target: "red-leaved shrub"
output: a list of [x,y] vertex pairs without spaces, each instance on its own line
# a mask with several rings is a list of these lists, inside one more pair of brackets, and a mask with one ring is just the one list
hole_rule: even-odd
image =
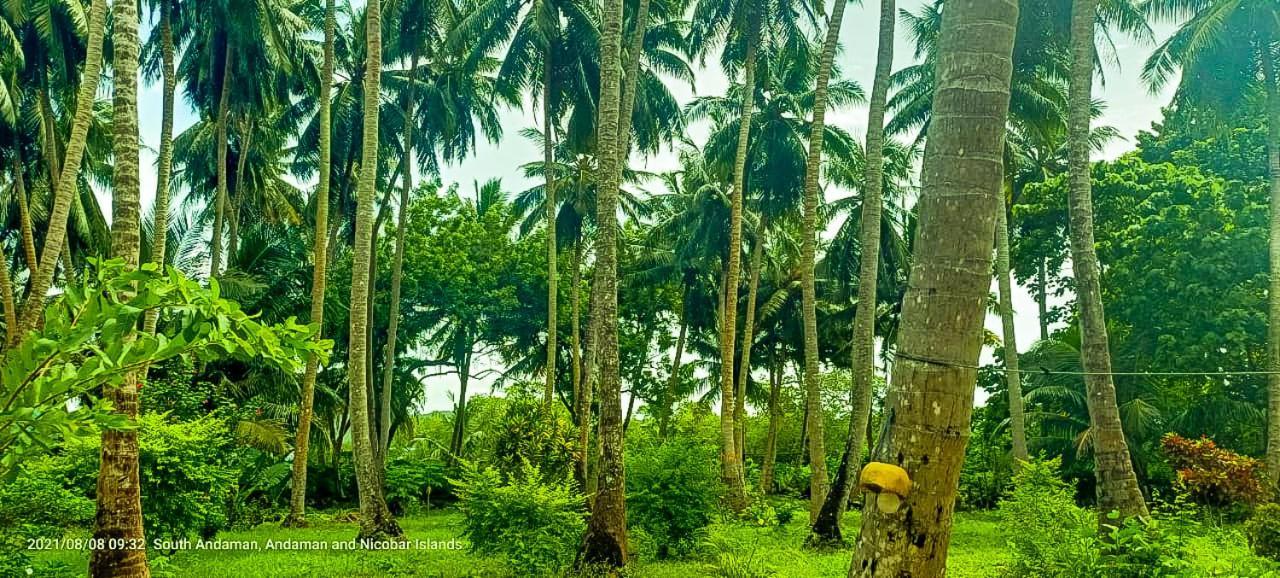
[[1217,446],[1213,440],[1206,438],[1192,440],[1169,432],[1161,439],[1162,448],[1170,463],[1177,472],[1176,488],[1198,503],[1210,506],[1220,507],[1238,504],[1254,505],[1264,501],[1269,497],[1269,484],[1265,481],[1263,464],[1258,460]]

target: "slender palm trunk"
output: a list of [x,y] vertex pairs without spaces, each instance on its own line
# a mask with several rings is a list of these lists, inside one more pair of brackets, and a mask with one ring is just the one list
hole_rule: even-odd
[[226,260],[230,263],[237,258],[240,238],[240,213],[244,203],[244,187],[246,166],[252,145],[253,122],[243,118],[240,124],[240,150],[238,151],[236,180],[233,191],[229,198],[228,232]]
[[575,420],[579,414],[577,407],[581,398],[581,385],[582,381],[581,360],[580,310],[582,250],[580,238],[575,238],[573,245],[573,250],[571,302],[571,370],[574,406],[573,411]]
[[1036,298],[1038,309],[1038,321],[1041,340],[1047,340],[1049,336],[1047,301],[1047,267],[1045,258],[1041,258],[1037,268],[1036,289]]
[[688,290],[686,285],[681,298],[679,326],[675,350],[672,362],[671,372],[663,394],[663,404],[659,421],[659,438],[665,440],[670,434],[670,424],[673,417],[677,387],[679,383],[684,348],[686,343],[688,327]]
[[223,258],[223,237],[224,221],[228,203],[227,161],[228,149],[228,124],[233,48],[229,38],[224,49],[224,61],[216,123],[217,152],[216,157],[217,161],[216,174],[217,181],[213,229],[211,239],[211,259],[209,276],[214,277],[220,274]]
[[[151,261],[159,267],[163,268],[167,246],[168,216],[170,201],[170,179],[172,174],[174,101],[176,93],[175,48],[172,27],[172,3],[168,0],[163,0],[160,7],[161,17],[161,41],[163,86],[162,123],[158,155],[158,171],[153,213],[154,225],[151,252]],[[154,335],[158,323],[159,311],[151,308],[144,315],[143,332]]]
[[40,71],[40,85],[37,96],[38,100],[43,153],[50,184],[59,182],[61,172],[59,164],[60,150],[57,134],[57,123],[51,100],[47,73]]
[[[138,267],[140,248],[140,172],[137,94],[137,75],[139,52],[137,3],[126,1],[113,3],[113,47],[115,79],[113,84],[114,164],[112,204],[112,257],[123,259],[127,268]],[[100,464],[96,490],[96,518],[93,538],[102,545],[92,551],[89,563],[90,575],[96,578],[145,578],[150,576],[145,548],[119,547],[110,543],[145,543],[140,489],[138,431],[133,428],[105,429],[102,433]],[[131,373],[117,386],[106,389],[116,411],[131,421],[137,419],[139,402],[137,374]],[[131,340],[136,337],[131,331],[124,339]]]
[[600,159],[600,181],[597,203],[596,269],[592,315],[598,325],[597,343],[600,372],[600,453],[597,488],[582,546],[576,559],[580,568],[598,565],[621,568],[628,560],[622,426],[618,340],[617,279],[618,192],[623,164],[623,152],[620,148],[621,68],[622,0],[607,0],[602,7],[600,46],[600,94],[598,140]]
[[745,463],[745,435],[746,429],[745,396],[751,368],[751,350],[754,343],[756,308],[760,276],[763,265],[763,249],[766,233],[769,227],[768,215],[761,215],[757,227],[755,243],[752,248],[751,262],[749,266],[747,303],[744,315],[742,346],[739,363],[738,387],[735,397],[735,442],[741,462]]
[[1029,459],[1025,430],[1024,402],[1022,396],[1021,377],[1012,303],[1012,294],[1010,274],[1010,248],[1006,209],[1003,194],[998,196],[996,244],[996,270],[1004,346],[1004,356],[1009,399],[1013,454],[1015,461],[1015,468]]
[[781,418],[780,402],[781,384],[781,370],[777,358],[776,346],[770,353],[769,376],[770,388],[768,406],[769,420],[760,478],[760,492],[767,495],[773,493],[773,487],[777,450],[777,439]]
[[[868,117],[861,215],[860,260],[857,303],[852,340],[852,372],[851,415],[843,452],[830,494],[825,498],[807,541],[814,546],[844,543],[840,523],[845,513],[853,485],[860,469],[864,435],[869,421],[874,377],[874,329],[876,316],[882,205],[884,120],[890,72],[892,67],[896,12],[896,0],[882,0],[876,66]],[[810,170],[816,176],[820,168],[821,141],[826,107],[826,89],[839,37],[845,2],[836,0],[827,33],[818,79],[818,90],[815,101],[815,120],[810,139]]]
[[557,374],[556,370],[558,351],[558,283],[557,260],[558,254],[556,234],[557,203],[553,168],[554,134],[551,99],[552,93],[552,52],[549,47],[544,54],[543,89],[543,115],[544,129],[543,140],[545,191],[545,204],[547,235],[546,245],[547,249],[548,290],[547,297],[547,327],[545,384],[543,404],[548,409],[553,401]]
[[28,196],[26,191],[24,162],[22,156],[20,143],[15,141],[13,168],[13,177],[14,191],[18,201],[21,239],[24,257],[29,270],[33,275],[38,269],[38,259],[35,244],[32,220]]
[[464,449],[467,403],[467,391],[469,383],[471,354],[467,351],[459,350],[456,356],[460,381],[459,394],[455,410],[454,427],[450,445],[451,459],[461,457]]
[[1273,372],[1268,377],[1269,402],[1266,462],[1268,474],[1272,480],[1280,480],[1280,372],[1280,354],[1280,95],[1278,91],[1273,52],[1268,44],[1263,57],[1267,100],[1268,146],[1268,169],[1270,192],[1270,226],[1269,255],[1270,285],[1269,296],[1268,355],[1269,369]]
[[745,490],[743,467],[737,445],[735,410],[736,403],[734,370],[737,321],[737,298],[741,256],[742,218],[746,164],[754,102],[756,59],[760,35],[760,23],[754,20],[749,27],[744,65],[744,79],[731,195],[730,226],[723,290],[724,296],[720,332],[721,376],[721,478],[726,488],[726,502],[733,511],[740,512],[746,508],[748,500]]
[[77,182],[92,114],[94,99],[101,72],[106,9],[106,0],[93,0],[90,5],[84,70],[77,96],[76,108],[63,166],[53,193],[53,204],[48,221],[48,229],[39,261],[40,265],[31,275],[30,289],[20,315],[15,343],[21,342],[26,332],[34,328],[43,312],[46,294],[52,284],[55,269],[66,240],[66,224],[72,201],[78,192]]
[[[314,229],[313,266],[313,282],[311,296],[310,322],[316,326],[315,340],[322,339],[324,304],[327,278],[326,273],[329,250],[328,236],[329,222],[328,207],[331,182],[331,97],[334,60],[335,14],[335,0],[326,0],[324,31],[324,57],[320,91],[319,126],[319,157],[318,162],[319,182],[316,192],[316,213]],[[314,407],[315,385],[319,369],[319,358],[312,352],[308,357],[301,388],[301,397],[292,468],[290,512],[283,524],[288,527],[304,527],[306,523],[306,493],[308,454]]]
[[901,508],[891,513],[869,504],[863,511],[861,533],[848,576],[944,577],[957,487],[969,432],[986,299],[990,288],[996,205],[1003,177],[1003,149],[1012,74],[1012,53],[1019,11],[1017,0],[949,3],[943,15],[939,53],[951,55],[938,61],[932,118],[923,160],[919,220],[909,287],[904,298],[894,374],[885,412],[886,438],[878,440],[874,460],[903,467],[913,482]]
[[595,302],[597,294],[595,282],[597,275],[593,275],[593,283],[589,290],[589,317],[587,331],[587,344],[584,376],[582,384],[582,400],[578,407],[578,421],[579,425],[577,446],[575,450],[578,454],[577,464],[578,468],[576,473],[579,479],[580,487],[585,490],[588,496],[588,506],[593,501],[596,479],[591,476],[591,455],[592,407],[597,381],[597,350],[599,330],[598,315],[598,307]]
[[5,324],[5,338],[0,343],[0,358],[3,352],[13,340],[17,327],[16,307],[13,288],[9,270],[8,257],[0,246],[0,297],[3,307],[3,317]]
[[350,302],[352,304],[349,337],[349,406],[352,418],[353,450],[361,515],[360,537],[377,540],[398,539],[404,534],[390,513],[378,487],[368,405],[370,376],[367,365],[369,310],[366,306],[370,289],[367,274],[371,261],[378,149],[378,124],[381,54],[381,0],[370,0],[367,4],[366,52],[367,56],[364,84],[363,146],[360,178],[357,193],[357,208]]
[[1071,35],[1072,59],[1069,100],[1069,189],[1068,207],[1072,264],[1076,285],[1081,333],[1081,356],[1084,370],[1092,375],[1085,376],[1094,453],[1100,523],[1107,520],[1108,512],[1117,511],[1123,516],[1148,516],[1145,502],[1139,488],[1121,423],[1113,378],[1104,310],[1100,288],[1100,269],[1095,249],[1091,193],[1090,141],[1096,0],[1075,0],[1073,4]]

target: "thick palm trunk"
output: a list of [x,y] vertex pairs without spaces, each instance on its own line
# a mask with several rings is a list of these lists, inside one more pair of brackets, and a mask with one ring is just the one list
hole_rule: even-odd
[[1013,47],[1019,10],[1017,0],[948,3],[943,19],[938,53],[950,56],[939,60],[932,118],[923,162],[919,218],[911,277],[904,301],[894,374],[886,407],[886,437],[878,441],[873,459],[903,467],[912,480],[909,493],[896,512],[881,510],[872,499],[863,511],[861,533],[848,576],[944,577],[957,487],[969,432],[977,365],[982,344],[982,326],[991,277],[996,205],[1003,178],[1003,146],[1010,96]]
[[720,330],[721,378],[721,476],[726,489],[726,502],[733,511],[740,512],[746,508],[748,500],[745,490],[743,468],[737,445],[736,426],[735,361],[737,298],[741,256],[742,218],[746,163],[754,101],[756,58],[760,36],[759,23],[753,22],[749,33],[744,64],[744,79],[731,196],[729,242],[722,290],[724,297]]
[[[162,268],[164,264],[167,247],[168,216],[170,201],[170,181],[172,172],[174,103],[176,93],[175,48],[172,27],[172,3],[168,0],[163,0],[160,5],[161,17],[161,40],[163,89],[162,116],[162,123],[158,155],[158,171],[153,213],[154,225],[151,252],[151,261]],[[151,308],[144,315],[143,331],[149,334],[154,334],[158,323],[159,311]]]
[[106,9],[106,0],[95,0],[90,3],[85,63],[77,98],[76,108],[63,166],[53,193],[53,203],[49,218],[45,241],[39,260],[40,266],[32,273],[30,287],[18,324],[19,329],[14,342],[20,342],[26,332],[34,328],[43,312],[46,293],[50,288],[60,255],[66,243],[66,224],[72,201],[78,192],[77,182],[85,148],[95,95],[101,72]]
[[659,421],[659,438],[665,440],[670,435],[670,424],[673,416],[676,393],[679,380],[683,354],[687,338],[688,324],[687,306],[688,292],[687,287],[682,293],[678,335],[670,374],[663,395],[663,404]]
[[[869,416],[874,370],[874,330],[881,216],[881,190],[883,179],[883,127],[886,99],[893,56],[894,24],[896,15],[895,0],[882,0],[876,69],[868,117],[861,222],[859,285],[852,343],[852,381],[850,422],[843,453],[831,490],[825,497],[813,522],[807,543],[817,546],[844,543],[840,525],[861,459],[863,436]],[[816,202],[827,101],[827,87],[838,42],[846,1],[836,0],[829,22],[816,84],[814,121],[811,128],[809,153],[806,170],[806,204],[811,196]],[[805,231],[806,244],[817,232],[811,228]],[[807,211],[805,225],[812,225]]]
[[396,249],[393,257],[388,332],[383,366],[379,440],[380,452],[384,468],[391,437],[392,407],[391,402],[398,328],[408,206],[413,185],[413,135],[418,62],[418,56],[415,52],[411,58],[410,86],[403,110],[405,121],[404,152],[402,174],[402,184],[397,222]]
[[[320,93],[319,123],[320,127],[318,168],[319,182],[316,192],[316,213],[314,229],[313,266],[313,282],[311,296],[310,322],[318,327],[314,339],[322,338],[324,305],[327,280],[326,271],[329,252],[327,231],[329,227],[328,205],[331,182],[331,98],[334,57],[335,15],[335,0],[326,0],[324,31],[324,57]],[[302,527],[306,526],[306,493],[308,454],[314,407],[315,385],[319,369],[319,359],[313,352],[308,358],[301,388],[301,398],[292,466],[290,512],[283,524],[287,527]]]
[[1100,524],[1109,512],[1117,511],[1123,516],[1147,516],[1145,501],[1140,491],[1121,423],[1113,379],[1105,317],[1100,288],[1100,269],[1095,249],[1091,195],[1090,136],[1096,7],[1096,0],[1077,0],[1073,3],[1071,37],[1072,55],[1069,101],[1069,175],[1070,188],[1068,202],[1072,265],[1076,286],[1081,333],[1081,354],[1086,386],[1094,455]]
[[1270,190],[1270,224],[1269,253],[1270,285],[1269,295],[1268,356],[1269,369],[1273,372],[1268,377],[1269,400],[1266,462],[1268,475],[1273,480],[1280,480],[1280,374],[1274,372],[1280,371],[1280,104],[1273,58],[1269,48],[1263,58],[1267,99],[1268,137],[1268,170]]
[[[96,516],[93,539],[108,543],[92,551],[89,563],[90,575],[96,578],[147,578],[149,574],[145,547],[137,546],[145,543],[139,479],[138,430],[130,429],[107,429],[102,432],[100,463],[96,489]],[[123,259],[127,268],[136,268],[139,262],[140,242],[140,204],[137,75],[139,52],[137,3],[131,2],[113,2],[113,34],[115,82],[113,86],[114,162],[112,205],[112,257]],[[137,418],[139,402],[137,374],[127,374],[119,386],[106,388],[116,411],[131,421]],[[130,332],[124,339],[132,340],[135,336]],[[131,544],[123,547],[109,543]]]
[[554,133],[551,98],[552,94],[552,54],[549,48],[544,55],[543,90],[543,118],[544,126],[543,143],[545,184],[544,188],[547,235],[547,269],[548,273],[546,365],[545,372],[544,406],[549,408],[554,399],[558,340],[558,288],[556,223],[557,205],[553,167]]
[[593,287],[593,320],[599,325],[597,338],[599,368],[601,453],[597,469],[597,488],[582,546],[577,557],[578,568],[599,565],[622,568],[628,560],[622,426],[618,340],[617,279],[618,192],[624,159],[620,147],[621,68],[622,0],[607,0],[602,6],[601,31],[599,128],[597,134],[601,175],[597,201],[596,278]]
[[223,258],[223,237],[224,221],[228,203],[228,181],[226,168],[228,151],[228,124],[232,58],[233,54],[232,44],[228,38],[224,53],[224,61],[216,123],[217,152],[216,157],[216,176],[217,180],[214,218],[211,239],[211,259],[209,277],[214,277],[220,274]]
[[740,357],[734,415],[735,423],[735,442],[741,463],[745,463],[745,436],[746,428],[745,395],[751,367],[750,354],[754,343],[756,308],[760,275],[763,264],[763,252],[764,240],[769,224],[768,215],[761,215],[757,226],[756,239],[752,249],[751,262],[749,266],[747,303],[744,315],[742,346]]
[[996,271],[1004,346],[1004,356],[1008,389],[1013,453],[1015,460],[1015,468],[1029,459],[1025,430],[1024,402],[1022,396],[1021,375],[1012,304],[1012,294],[1010,274],[1010,248],[1006,209],[1003,194],[998,196],[996,246]]
[[777,439],[781,418],[780,404],[781,372],[777,362],[775,349],[771,354],[769,373],[770,390],[768,404],[769,421],[760,478],[760,492],[767,495],[772,494],[777,452]]
[[367,274],[371,260],[378,149],[378,124],[381,54],[381,0],[370,0],[367,4],[366,52],[367,56],[364,86],[363,146],[360,177],[357,193],[357,208],[350,302],[355,305],[351,308],[348,369],[349,379],[349,404],[352,420],[353,450],[361,515],[360,537],[375,540],[398,539],[404,534],[389,512],[377,483],[368,404],[370,377],[367,365],[369,310],[365,305],[370,289]]

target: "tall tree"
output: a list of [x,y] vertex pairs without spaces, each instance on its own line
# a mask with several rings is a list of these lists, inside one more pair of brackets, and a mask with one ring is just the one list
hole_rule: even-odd
[[366,59],[364,85],[363,146],[358,187],[350,302],[353,306],[350,316],[348,376],[349,380],[349,410],[351,418],[354,457],[361,514],[360,537],[377,540],[397,539],[404,533],[390,514],[378,483],[370,422],[369,392],[371,377],[367,372],[366,353],[370,345],[368,335],[369,309],[358,305],[367,303],[370,288],[367,274],[372,250],[372,235],[378,167],[380,82],[382,58],[381,0],[370,0],[366,7]]
[[[112,257],[124,260],[126,267],[132,269],[138,267],[140,250],[140,221],[139,142],[137,96],[139,51],[139,29],[138,3],[131,1],[115,1],[113,5],[113,78],[114,170],[112,189]],[[145,547],[117,545],[145,543],[139,474],[138,431],[133,428],[103,430],[96,492],[96,518],[93,537],[100,545],[92,551],[89,564],[90,574],[96,578],[146,578],[150,576]],[[139,407],[138,373],[128,373],[120,383],[106,389],[115,410],[131,420],[137,419]],[[135,338],[131,331],[125,339]]]
[[61,167],[57,177],[44,245],[39,260],[40,265],[32,272],[29,289],[19,320],[14,342],[20,342],[28,331],[35,327],[44,309],[45,297],[52,284],[55,269],[62,251],[66,244],[67,218],[78,190],[79,173],[87,142],[89,126],[93,116],[94,98],[100,78],[103,55],[103,43],[105,32],[106,0],[95,0],[89,5],[88,36],[85,59],[70,135]]
[[618,340],[617,278],[618,191],[622,173],[622,152],[619,147],[621,95],[621,52],[623,0],[608,0],[603,4],[600,44],[600,101],[597,134],[601,179],[597,202],[596,272],[592,290],[592,322],[597,326],[595,338],[599,371],[600,453],[597,471],[597,487],[582,547],[577,556],[577,565],[581,568],[599,564],[621,569],[627,562],[628,554]]
[[[158,0],[160,15],[160,32],[161,70],[163,94],[161,131],[157,163],[157,179],[153,210],[154,221],[151,254],[151,260],[158,266],[163,266],[167,249],[168,216],[170,201],[170,183],[172,174],[174,109],[176,93],[175,55],[176,49],[173,16],[176,0]],[[144,314],[143,331],[150,334],[155,334],[159,316],[159,310],[149,310]]]
[[[874,333],[877,310],[877,294],[881,229],[882,188],[884,177],[884,118],[893,57],[896,11],[896,0],[882,0],[875,72],[868,115],[862,195],[860,254],[857,298],[852,341],[852,376],[853,380],[851,417],[842,458],[831,489],[812,528],[811,543],[840,543],[844,540],[840,526],[860,463],[865,434],[869,422],[874,375]],[[829,72],[837,43],[844,2],[836,0],[823,53],[823,66]],[[820,139],[813,139],[806,177],[806,200],[817,197],[817,174],[821,152]],[[819,90],[825,92],[826,76],[819,72]],[[807,204],[805,227],[814,226],[816,219],[809,217]],[[816,231],[808,228],[804,234],[806,244]]]
[[923,162],[919,220],[909,286],[904,299],[894,373],[885,410],[886,427],[872,458],[902,467],[913,481],[901,509],[889,513],[869,504],[863,511],[861,537],[850,567],[849,576],[944,576],[958,480],[969,430],[986,299],[990,285],[996,199],[1003,180],[1002,156],[1013,66],[1012,54],[1019,14],[1018,0],[986,0],[975,2],[949,2],[943,15],[937,72],[930,127]]
[[[323,61],[319,95],[319,156],[318,163],[319,181],[315,195],[316,210],[312,256],[313,270],[311,297],[310,322],[321,328],[315,334],[315,339],[320,339],[322,334],[325,295],[327,284],[327,272],[329,203],[331,176],[331,94],[333,82],[336,17],[334,0],[325,0]],[[319,358],[313,352],[308,358],[301,386],[298,421],[292,466],[290,512],[283,523],[287,526],[302,527],[306,526],[306,484],[311,422],[313,415],[315,387],[319,369]]]
[[1097,0],[1073,0],[1071,21],[1071,65],[1068,116],[1069,175],[1070,191],[1068,196],[1069,228],[1073,275],[1076,282],[1077,304],[1081,335],[1081,354],[1089,405],[1100,524],[1114,510],[1126,517],[1147,515],[1145,501],[1139,487],[1121,422],[1112,371],[1108,337],[1100,285],[1100,270],[1094,241],[1090,154],[1091,148],[1092,87],[1096,57],[1094,40],[1097,17]]
[[1003,355],[1008,392],[1010,419],[1010,429],[1015,467],[1029,459],[1026,435],[1025,415],[1020,365],[1014,318],[1010,272],[1010,249],[1008,219],[1004,192],[998,195],[997,217],[995,274],[997,279],[1000,315],[1002,323]]

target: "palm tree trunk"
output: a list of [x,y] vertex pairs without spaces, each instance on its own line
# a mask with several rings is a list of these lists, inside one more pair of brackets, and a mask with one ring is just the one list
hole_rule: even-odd
[[756,238],[752,249],[751,262],[749,266],[748,294],[743,326],[742,349],[740,354],[738,386],[735,398],[735,442],[741,461],[745,464],[745,433],[746,429],[745,396],[748,381],[750,377],[750,357],[755,335],[755,321],[759,282],[763,261],[764,238],[769,226],[768,216],[762,214],[757,225]]
[[[331,180],[331,96],[334,61],[335,13],[335,0],[326,0],[324,31],[324,56],[320,91],[319,124],[319,156],[318,163],[319,181],[316,193],[316,213],[314,229],[313,266],[313,282],[311,296],[310,322],[316,326],[315,340],[322,339],[323,319],[329,249],[328,237],[329,221],[328,209]],[[315,385],[319,369],[319,358],[312,352],[308,357],[301,388],[301,397],[291,476],[290,513],[283,523],[287,527],[306,527],[306,497],[308,452],[310,445],[310,430],[313,418]],[[340,440],[333,443],[340,445]]]
[[92,0],[90,8],[85,64],[80,86],[78,90],[76,108],[63,166],[53,193],[54,198],[43,248],[39,261],[40,265],[32,274],[30,289],[20,316],[15,343],[20,343],[26,332],[34,328],[43,312],[45,297],[52,283],[54,272],[66,239],[66,226],[71,204],[78,191],[77,183],[93,109],[94,99],[101,72],[106,6],[105,0]]
[[542,98],[544,131],[543,138],[544,170],[545,184],[544,188],[547,235],[546,245],[547,249],[548,290],[547,297],[547,328],[545,382],[543,405],[549,408],[554,398],[558,341],[558,288],[556,223],[557,207],[554,174],[552,165],[554,158],[554,127],[552,119],[552,51],[549,47],[544,53],[543,94]]
[[16,308],[13,288],[9,270],[8,257],[0,246],[0,297],[3,307],[3,316],[5,324],[5,338],[0,343],[0,358],[2,358],[3,351],[13,342],[17,326]]
[[237,258],[240,234],[240,212],[244,203],[244,193],[243,189],[247,161],[252,147],[253,124],[246,119],[241,122],[240,148],[238,152],[236,180],[233,192],[229,197],[229,202],[228,251],[225,259],[230,262]]
[[1269,370],[1274,372],[1268,375],[1268,390],[1269,394],[1266,462],[1268,475],[1273,480],[1280,480],[1280,372],[1280,354],[1280,94],[1278,90],[1273,55],[1269,43],[1262,59],[1266,85],[1268,136],[1268,171],[1270,191],[1270,229],[1269,252],[1270,285],[1268,308],[1269,317],[1268,332],[1268,356]]
[[1094,453],[1100,525],[1109,512],[1117,511],[1123,516],[1148,516],[1145,502],[1139,488],[1121,423],[1113,379],[1104,311],[1100,289],[1100,270],[1095,249],[1091,193],[1090,141],[1096,0],[1076,0],[1073,4],[1071,36],[1072,58],[1069,99],[1069,192],[1068,205],[1072,267],[1076,282],[1081,334],[1081,356],[1084,370],[1092,375],[1085,376]]
[[581,362],[580,308],[582,250],[580,238],[575,238],[573,245],[573,251],[571,303],[571,370],[574,406],[573,411],[576,420],[580,412],[578,408],[581,398],[582,373]]
[[1041,258],[1038,266],[1036,284],[1036,299],[1038,307],[1038,320],[1041,340],[1047,340],[1049,336],[1047,301],[1047,270],[1046,259]]
[[[858,292],[852,341],[852,373],[851,412],[846,441],[831,493],[826,497],[812,526],[808,542],[812,545],[842,544],[844,540],[840,524],[844,516],[854,482],[861,467],[861,457],[870,409],[874,379],[874,329],[876,317],[882,204],[884,119],[890,73],[892,67],[896,12],[896,0],[882,0],[875,75],[868,115],[868,126],[865,150],[866,165],[863,184]],[[821,146],[825,122],[827,85],[839,37],[845,2],[836,0],[829,23],[817,83],[814,123],[811,129],[808,175],[813,174],[813,198],[817,197],[817,178],[821,163]],[[806,242],[816,231],[806,230]]]
[[371,262],[372,240],[377,174],[381,49],[381,0],[370,0],[367,4],[366,51],[367,56],[364,84],[363,146],[360,178],[357,193],[357,208],[350,302],[352,304],[349,337],[349,406],[352,418],[353,456],[355,463],[361,515],[360,537],[379,541],[399,538],[404,534],[391,515],[377,485],[368,403],[370,378],[367,365],[369,310],[365,307],[370,289],[367,274]]
[[1015,468],[1029,459],[1025,430],[1024,402],[1022,396],[1021,377],[1012,303],[1012,295],[1010,273],[1010,248],[1007,218],[1003,194],[998,196],[996,244],[996,270],[1004,346],[1004,356],[1009,399],[1013,454],[1015,461]]
[[26,191],[24,162],[22,156],[20,143],[15,142],[13,168],[13,179],[15,195],[18,203],[21,238],[23,253],[29,270],[33,275],[38,269],[38,259],[35,245],[32,220],[29,202]]
[[593,288],[593,320],[598,326],[597,344],[600,373],[600,434],[601,453],[598,465],[597,487],[581,549],[578,554],[576,564],[580,569],[591,566],[623,567],[628,561],[622,427],[618,339],[617,278],[618,193],[623,163],[623,152],[620,148],[621,68],[622,0],[607,0],[602,7],[600,46],[600,92],[598,140],[600,175],[597,204],[596,279]]
[[670,423],[673,416],[677,387],[679,382],[682,359],[687,337],[688,325],[688,319],[687,302],[689,298],[687,284],[682,292],[679,327],[671,372],[663,394],[663,404],[659,421],[659,438],[665,440],[670,435]]
[[996,204],[1003,177],[1003,149],[1012,74],[1012,53],[1019,13],[1017,0],[949,3],[944,13],[939,42],[948,58],[939,59],[932,117],[923,161],[918,227],[910,282],[903,303],[894,375],[885,411],[886,437],[878,441],[873,459],[903,467],[913,482],[900,511],[889,512],[872,505],[864,508],[860,536],[848,576],[932,577],[945,575],[957,486],[969,431],[985,307],[991,281]]
[[589,291],[589,316],[587,332],[587,344],[584,376],[582,384],[582,400],[578,407],[578,441],[575,450],[577,454],[577,475],[580,486],[588,495],[588,507],[593,499],[595,480],[591,475],[590,434],[592,427],[592,408],[597,371],[596,367],[598,338],[599,332],[596,299],[597,295],[595,281],[599,275],[593,275],[593,283]]
[[723,286],[724,300],[720,330],[721,376],[721,403],[722,469],[721,476],[726,488],[726,501],[733,512],[740,512],[746,508],[748,500],[743,481],[743,469],[736,443],[735,394],[735,360],[737,297],[741,256],[741,233],[746,164],[754,99],[756,58],[760,34],[760,22],[750,22],[744,64],[744,80],[731,197],[729,241]]
[[[113,84],[114,164],[112,204],[112,257],[123,259],[128,270],[138,267],[140,248],[140,224],[139,141],[137,95],[137,73],[139,52],[137,3],[132,2],[113,2],[113,47],[115,80]],[[121,429],[105,429],[102,433],[100,464],[96,489],[96,519],[93,536],[95,540],[136,544],[145,544],[140,488],[138,432],[133,428]],[[104,545],[92,551],[89,563],[90,575],[96,578],[145,578],[150,576],[145,547]],[[106,388],[116,411],[132,421],[138,417],[139,403],[137,373],[129,373],[118,386]],[[124,338],[132,341],[136,336],[130,331]],[[74,174],[68,165],[67,174]]]
[[454,427],[450,445],[451,459],[455,459],[462,456],[465,432],[467,402],[467,391],[470,375],[470,354],[460,351],[457,356],[460,382],[459,395],[456,405],[454,420]]
[[[168,216],[170,200],[170,181],[172,173],[174,102],[176,92],[175,49],[172,27],[172,4],[170,0],[164,0],[160,3],[161,21],[161,41],[163,86],[162,123],[158,155],[158,171],[153,213],[154,222],[151,255],[151,261],[163,269],[167,247]],[[151,308],[144,315],[143,331],[148,334],[155,334],[160,311]]]
[[59,182],[61,171],[59,165],[60,148],[58,142],[56,117],[52,106],[47,73],[40,71],[40,87],[37,95],[39,107],[40,125],[42,136],[42,147],[50,184]]
[[769,376],[770,389],[768,405],[769,420],[760,478],[760,493],[767,495],[773,493],[773,487],[777,450],[777,439],[781,418],[780,404],[781,372],[777,358],[776,346],[770,351]]
[[228,152],[228,123],[231,77],[231,67],[233,52],[232,44],[228,38],[224,52],[224,61],[216,123],[217,153],[217,164],[216,171],[217,183],[213,229],[211,237],[211,259],[209,277],[220,275],[223,257],[223,227],[228,201],[226,165]]
[[384,467],[391,437],[392,406],[391,401],[400,306],[400,302],[408,207],[413,184],[412,178],[413,166],[413,125],[417,78],[418,55],[415,51],[411,58],[410,86],[404,106],[405,127],[401,193],[400,197],[396,236],[396,249],[393,257],[387,341],[385,345],[380,418],[380,453]]

